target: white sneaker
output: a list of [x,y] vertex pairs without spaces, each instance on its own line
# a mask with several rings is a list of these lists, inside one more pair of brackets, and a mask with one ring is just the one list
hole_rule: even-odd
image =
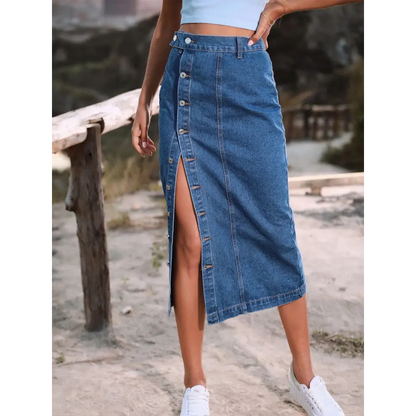
[[298,404],[307,412],[308,416],[345,416],[345,414],[337,403],[327,390],[325,383],[317,374],[311,381],[309,389],[305,384],[300,384],[295,377],[293,369],[293,363],[292,363],[289,370],[289,374],[290,392],[295,402]]
[[179,416],[210,416],[209,409],[209,393],[207,389],[201,385],[196,385],[191,388],[187,388],[184,393],[183,397],[181,415]]

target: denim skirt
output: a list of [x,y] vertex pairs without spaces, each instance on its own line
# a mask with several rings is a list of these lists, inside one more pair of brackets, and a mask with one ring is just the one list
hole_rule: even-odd
[[288,167],[284,129],[271,60],[262,40],[248,47],[248,37],[198,35],[177,30],[170,44],[171,48],[160,90],[159,139],[160,175],[167,207],[169,250],[169,291],[168,316],[173,305],[172,292],[172,271],[175,208],[175,189],[178,161],[182,158],[196,216],[202,246],[201,259],[203,290],[208,324],[215,324],[236,316],[285,304],[301,298],[307,291],[301,256],[297,243],[292,209],[289,202],[288,181]]

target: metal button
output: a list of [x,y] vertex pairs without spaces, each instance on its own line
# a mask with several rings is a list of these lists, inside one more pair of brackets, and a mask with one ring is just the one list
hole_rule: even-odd
[[168,261],[167,262],[166,260],[166,264],[169,268],[170,264]]
[[166,234],[166,237],[169,238],[171,236],[168,234]]
[[180,129],[179,132],[179,134],[184,134],[185,132],[185,130],[184,129]]
[[166,185],[166,189],[169,190],[171,189],[170,185]]
[[173,163],[173,159],[171,158],[168,159],[169,163]]
[[186,104],[184,100],[180,100],[179,103],[180,106],[185,106],[185,104]]
[[182,78],[186,78],[187,74],[185,72],[181,72],[180,77]]
[[188,44],[192,42],[192,41],[188,36],[185,40],[185,43]]
[[177,35],[175,35],[174,34],[173,41],[176,41],[177,39]]

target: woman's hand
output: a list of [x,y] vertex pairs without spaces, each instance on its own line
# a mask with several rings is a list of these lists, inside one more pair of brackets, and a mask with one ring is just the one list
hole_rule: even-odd
[[282,17],[284,15],[289,13],[289,9],[287,0],[270,0],[261,14],[258,26],[254,35],[249,39],[248,45],[251,45],[255,43],[262,37],[266,47],[266,50],[268,47],[267,38],[273,25],[274,25],[275,21]]
[[277,19],[279,19],[285,15],[293,12],[329,8],[327,7],[339,6],[354,3],[362,2],[365,0],[269,0],[264,10],[261,14],[258,26],[256,32],[249,40],[248,45],[251,45],[255,43],[262,37],[267,48],[268,46],[267,39],[271,28]]
[[144,158],[146,155],[151,156],[156,149],[153,142],[148,135],[148,130],[150,122],[152,116],[151,111],[151,107],[139,103],[132,129],[132,142],[133,146],[139,154],[140,153]]

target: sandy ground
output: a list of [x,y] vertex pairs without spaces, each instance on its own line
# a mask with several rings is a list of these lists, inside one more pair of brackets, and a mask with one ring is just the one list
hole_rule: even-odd
[[[121,198],[105,207],[108,221],[127,211],[134,226],[108,232],[113,314],[113,327],[108,333],[90,334],[84,331],[83,302],[75,219],[73,214],[66,212],[62,203],[53,206],[53,410],[55,416],[81,415],[86,416],[179,416],[183,386],[183,372],[174,316],[167,318],[168,283],[166,223],[164,202],[160,191],[144,191]],[[304,189],[291,193],[291,204],[295,214],[296,229],[307,276],[310,331],[324,330],[331,334],[363,336],[363,186],[324,189],[324,197],[306,196]],[[237,415],[244,416],[292,416],[306,414],[291,402],[286,375],[291,357],[276,308],[234,318],[205,329],[204,360],[211,397],[211,416]],[[363,359],[335,352],[329,353],[311,338],[314,368],[325,380],[347,415],[363,416]],[[131,314],[123,315],[120,311],[127,306],[133,307]],[[315,170],[312,163],[304,172]]]

